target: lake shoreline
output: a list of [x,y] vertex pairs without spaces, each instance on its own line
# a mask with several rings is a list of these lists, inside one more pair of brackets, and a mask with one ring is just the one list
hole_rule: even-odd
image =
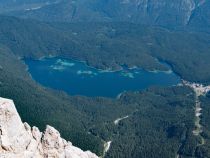
[[28,72],[32,75],[33,79],[44,86],[52,88],[57,90],[61,90],[66,92],[71,96],[78,95],[92,97],[101,97],[116,98],[121,93],[128,91],[139,91],[147,88],[151,86],[167,86],[165,87],[176,85],[180,83],[181,79],[175,74],[170,69],[170,72],[154,71],[156,72],[146,71],[137,67],[130,68],[124,67],[120,70],[117,71],[103,70],[88,66],[86,62],[72,59],[73,60],[51,56],[50,58],[46,57],[43,57],[38,60],[34,59],[23,59],[28,68]]

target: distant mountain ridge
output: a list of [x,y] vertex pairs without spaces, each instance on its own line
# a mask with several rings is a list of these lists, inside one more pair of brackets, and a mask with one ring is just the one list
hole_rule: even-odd
[[[143,24],[150,25],[156,25],[173,28],[178,27],[189,26],[199,28],[210,28],[210,1],[204,0],[138,0],[74,0],[53,0],[49,1],[43,0],[35,0],[23,3],[19,3],[20,7],[27,4],[35,4],[39,6],[33,8],[15,9],[11,11],[6,11],[5,10],[6,14],[13,15],[25,18],[33,18],[44,21],[77,22],[116,22],[123,21]],[[12,6],[16,3],[16,8],[18,5],[16,2],[9,2],[6,3],[0,2],[0,12],[2,12],[2,6],[5,5]],[[49,5],[43,5],[43,3],[47,4]]]

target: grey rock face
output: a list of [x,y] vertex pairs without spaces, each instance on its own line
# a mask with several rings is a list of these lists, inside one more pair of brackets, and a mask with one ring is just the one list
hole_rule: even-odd
[[37,127],[31,127],[26,123],[22,123],[21,119],[18,114],[14,104],[12,100],[5,99],[0,97],[0,158],[47,158],[97,158],[99,157],[89,151],[85,152],[78,148],[72,145],[72,143],[65,140],[61,138],[60,134],[57,130],[50,126],[47,126],[44,133],[40,132]]

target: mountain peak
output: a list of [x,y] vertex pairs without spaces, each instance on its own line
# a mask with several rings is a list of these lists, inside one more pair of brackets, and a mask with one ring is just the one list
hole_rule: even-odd
[[22,123],[21,119],[18,113],[12,100],[0,98],[0,150],[1,156],[7,158],[11,158],[15,157],[18,158],[42,158],[46,157],[67,158],[97,158],[99,157],[89,151],[85,152],[78,148],[72,145],[72,143],[65,140],[61,137],[59,132],[54,128],[48,125],[47,125],[46,129],[43,134],[37,127],[30,127],[30,125],[26,123]]

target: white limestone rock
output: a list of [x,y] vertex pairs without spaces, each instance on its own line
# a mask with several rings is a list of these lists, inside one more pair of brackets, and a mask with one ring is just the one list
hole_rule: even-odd
[[71,142],[67,142],[67,141],[61,138],[60,134],[57,130],[52,127],[48,125],[44,133],[40,132],[37,127],[32,127],[26,123],[22,123],[21,119],[18,113],[12,100],[0,98],[0,158],[58,158],[97,158],[99,157],[89,151],[85,152],[78,148],[73,146]]

